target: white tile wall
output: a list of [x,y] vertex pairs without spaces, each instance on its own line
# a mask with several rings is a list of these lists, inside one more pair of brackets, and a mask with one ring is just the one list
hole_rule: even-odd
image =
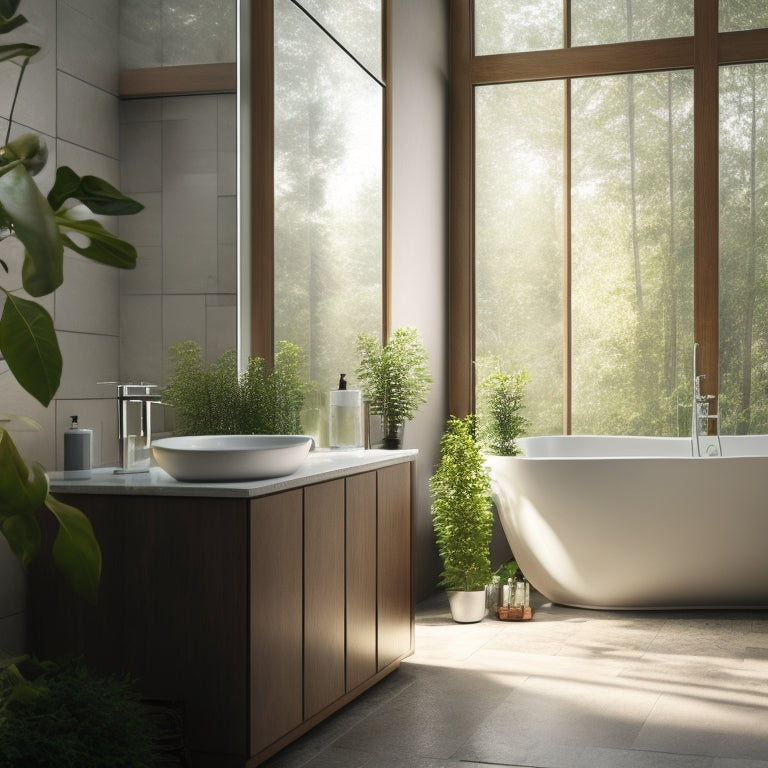
[[58,4],[58,69],[112,94],[118,94],[118,58],[114,54],[118,47],[117,0],[82,0],[76,3],[62,2]]
[[[24,74],[14,116],[16,123],[52,136],[56,129],[56,48],[55,41],[57,10],[56,0],[25,0],[23,11],[29,22],[3,37],[3,45],[12,42],[26,42],[41,46],[42,50],[34,56]],[[5,64],[0,67],[0,114],[7,118],[19,72],[18,67]]]
[[162,336],[163,320],[162,312],[163,298],[157,291],[154,295],[150,294],[122,295],[120,303],[120,376],[122,381],[131,382],[147,381],[158,384],[163,383],[163,361],[165,349]]
[[58,135],[62,139],[114,158],[119,157],[118,126],[118,100],[114,95],[60,71],[57,77],[57,115]]
[[138,216],[120,221],[120,235],[140,247],[136,271],[121,274],[121,379],[134,381],[139,376],[164,383],[170,373],[167,358],[167,346],[191,339],[202,345],[207,359],[214,360],[226,349],[236,346],[237,237],[236,224],[236,129],[234,96],[200,96],[131,101],[121,105],[122,190],[144,203],[147,209]]
[[61,331],[75,331],[84,334],[103,334],[117,337],[119,330],[119,319],[116,310],[119,281],[118,270],[95,262],[82,256],[68,252],[64,258],[64,284],[55,292],[55,327]]
[[183,293],[210,293],[217,291],[217,210],[216,199],[218,187],[217,140],[218,135],[217,96],[203,96],[199,97],[169,98],[164,100],[163,143],[163,217],[164,285],[166,292]]
[[54,420],[55,412],[53,407],[45,408],[21,388],[11,374],[7,372],[0,376],[0,412],[7,414],[19,414],[34,420],[41,427],[40,431],[13,431],[11,436],[13,441],[23,458],[28,461],[37,461],[48,469],[55,467],[55,425]]
[[104,388],[99,382],[116,380],[119,360],[119,338],[115,335],[111,336],[63,331],[58,331],[59,344],[63,358],[62,381],[57,395],[57,399],[99,399],[104,397]]

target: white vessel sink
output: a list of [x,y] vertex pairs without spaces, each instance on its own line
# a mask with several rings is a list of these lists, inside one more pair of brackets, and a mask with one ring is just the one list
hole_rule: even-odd
[[153,454],[159,466],[177,480],[192,482],[244,481],[266,479],[292,474],[306,460],[312,444],[312,438],[304,435],[207,435],[203,436],[183,436],[158,439],[152,443]]

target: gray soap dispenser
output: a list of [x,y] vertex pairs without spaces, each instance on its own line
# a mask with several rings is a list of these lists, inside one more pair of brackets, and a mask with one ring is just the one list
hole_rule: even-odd
[[90,478],[92,466],[92,441],[93,433],[91,429],[80,428],[78,424],[78,415],[71,417],[71,427],[64,432],[64,473],[69,478]]

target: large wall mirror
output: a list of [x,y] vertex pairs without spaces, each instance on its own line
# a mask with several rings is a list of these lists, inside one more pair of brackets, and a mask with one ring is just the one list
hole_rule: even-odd
[[121,232],[138,247],[138,268],[121,276],[120,302],[121,334],[120,368],[122,380],[166,381],[168,374],[168,346],[188,339],[200,343],[209,362],[237,343],[237,180],[238,176],[236,67],[237,49],[237,0],[189,0],[181,4],[170,4],[165,0],[119,0],[121,78],[120,87],[121,189],[145,204],[145,211],[133,221],[121,222]]

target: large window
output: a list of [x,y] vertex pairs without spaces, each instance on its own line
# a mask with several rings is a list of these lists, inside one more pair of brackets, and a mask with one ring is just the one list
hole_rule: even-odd
[[452,27],[454,105],[453,134],[451,349],[450,406],[453,413],[471,410],[478,380],[495,365],[530,373],[526,402],[533,433],[688,434],[690,428],[692,343],[701,343],[705,392],[717,396],[723,432],[768,432],[768,149],[767,65],[747,63],[768,56],[764,3],[720,1],[720,33],[716,2],[575,1],[518,4],[514,19],[509,4],[497,0],[453,1]]
[[[385,220],[385,73],[384,56],[386,0],[345,0],[331,5],[315,0],[276,0],[251,6],[262,26],[256,27],[272,47],[272,55],[264,65],[270,68],[270,83],[263,82],[256,95],[271,112],[272,122],[267,127],[264,112],[255,104],[254,179],[255,198],[253,212],[254,353],[268,356],[283,339],[299,345],[308,357],[308,378],[318,385],[305,413],[304,428],[323,444],[327,438],[327,392],[336,386],[340,373],[347,373],[352,384],[357,357],[354,340],[361,331],[381,336],[384,328],[386,243]],[[254,62],[256,76],[266,80],[267,74]],[[273,90],[268,100],[263,95],[268,86]]]

